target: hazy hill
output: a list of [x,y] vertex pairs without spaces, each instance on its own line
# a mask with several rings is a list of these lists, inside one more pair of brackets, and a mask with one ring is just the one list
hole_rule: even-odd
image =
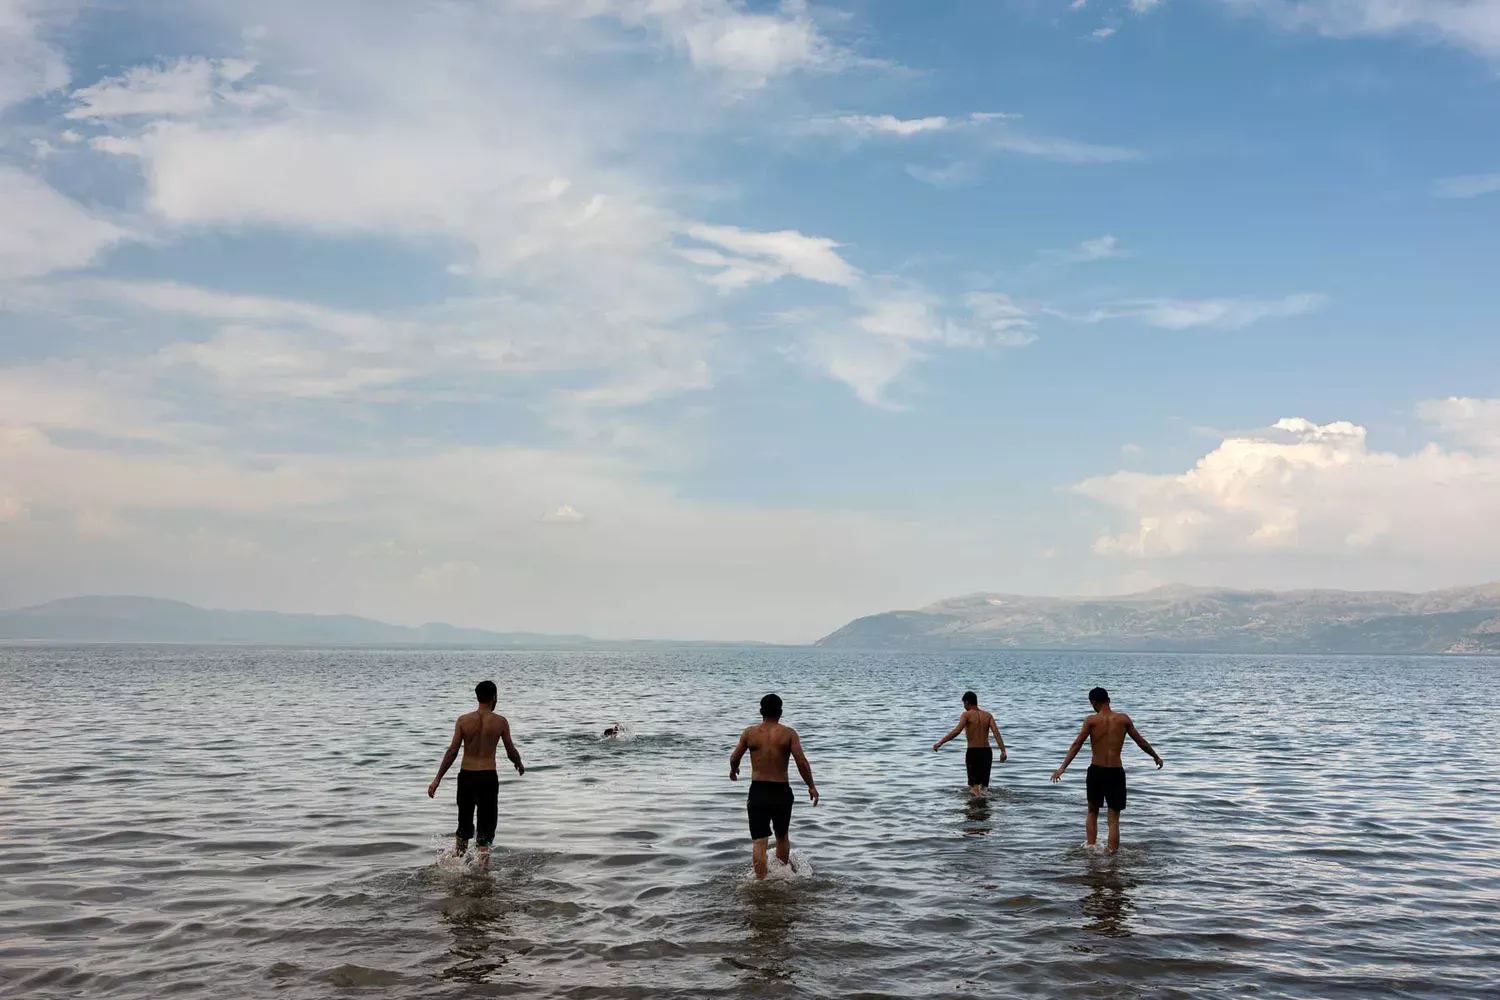
[[1500,653],[1500,583],[1421,593],[1306,590],[1282,592],[1170,586],[1138,594],[1099,598],[1054,598],[979,593],[945,600],[918,610],[894,611],[858,619],[818,641],[821,646],[878,649],[1022,648],[1129,649],[1335,653]]
[[494,632],[435,623],[409,628],[354,616],[298,614],[257,611],[210,610],[175,601],[139,597],[93,596],[64,599],[0,614],[0,641],[186,642],[309,645],[455,645],[489,647],[584,647],[604,644],[584,636]]

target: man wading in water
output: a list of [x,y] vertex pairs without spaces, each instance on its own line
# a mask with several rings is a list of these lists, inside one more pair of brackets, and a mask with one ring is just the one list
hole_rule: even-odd
[[1000,751],[1000,760],[1003,764],[1007,759],[1006,748],[996,722],[992,714],[979,708],[976,693],[969,691],[962,695],[964,710],[956,727],[933,746],[934,753],[962,732],[966,734],[966,768],[970,795],[977,798],[988,788],[993,760],[993,753],[989,744],[989,736],[992,731]]
[[487,869],[497,823],[498,803],[498,779],[495,756],[497,745],[503,741],[507,756],[520,776],[526,772],[519,753],[513,742],[508,721],[495,712],[497,691],[495,683],[486,679],[475,687],[479,708],[458,718],[454,728],[453,736],[436,776],[427,788],[429,798],[434,797],[442,779],[454,762],[462,745],[463,758],[457,784],[458,827],[455,833],[455,854],[461,857],[467,852],[468,841],[476,836],[475,815],[477,810],[478,824],[476,841],[481,869]]
[[766,879],[768,866],[767,855],[768,840],[773,828],[777,839],[776,856],[781,864],[790,865],[789,825],[794,799],[788,780],[788,760],[793,757],[815,807],[818,803],[819,795],[796,731],[780,724],[782,701],[776,694],[769,694],[761,699],[760,708],[763,722],[744,730],[730,759],[730,781],[737,781],[740,763],[746,751],[750,751],[752,759],[752,780],[747,801],[749,824],[753,845],[753,862],[756,879]]
[[1125,771],[1121,761],[1121,749],[1127,735],[1154,759],[1158,770],[1163,766],[1163,759],[1138,732],[1129,716],[1112,710],[1108,691],[1096,686],[1088,695],[1095,712],[1086,718],[1063,763],[1051,776],[1053,783],[1060,782],[1064,773],[1087,739],[1091,742],[1092,758],[1086,777],[1086,790],[1089,810],[1086,825],[1086,845],[1096,844],[1098,811],[1104,803],[1108,808],[1108,849],[1112,854],[1118,850],[1120,813],[1125,809],[1127,792]]

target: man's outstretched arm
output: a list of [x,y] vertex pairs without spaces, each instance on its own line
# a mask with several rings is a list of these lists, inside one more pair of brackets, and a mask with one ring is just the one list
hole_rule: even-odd
[[1153,758],[1158,769],[1162,768],[1164,762],[1161,757],[1147,741],[1141,736],[1132,721],[1127,723],[1127,733],[1136,744]]
[[953,729],[933,746],[934,751],[939,750],[941,746],[954,739],[964,730],[968,713],[966,713],[960,717],[959,723]]
[[1003,738],[998,728],[998,724],[992,714],[990,720],[990,728],[993,733],[1000,751],[1000,758],[1001,762],[1005,762],[1007,758],[1007,753]]
[[518,775],[524,775],[525,769],[518,750],[512,741],[512,735],[508,720],[502,720],[501,733],[507,756],[516,770]]
[[792,754],[800,775],[807,786],[813,805],[817,806],[819,799],[819,794],[815,785],[810,765],[805,756],[800,741],[800,737],[794,733],[792,739]]
[[1089,725],[1086,720],[1079,733],[1071,745],[1063,763],[1051,776],[1052,782],[1060,782],[1063,774],[1082,747],[1088,735]]
[[730,758],[730,781],[737,781],[740,763],[748,747],[747,741],[743,732]]
[[455,723],[452,739],[442,761],[436,776],[430,784],[427,791],[430,798],[435,796],[436,791],[441,781],[456,759],[462,742],[462,731],[459,724]]

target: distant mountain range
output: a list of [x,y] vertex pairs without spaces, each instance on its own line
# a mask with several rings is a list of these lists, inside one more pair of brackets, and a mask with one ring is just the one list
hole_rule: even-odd
[[917,650],[1009,648],[1294,653],[1409,653],[1500,654],[1500,583],[1421,593],[1310,590],[1282,592],[1170,586],[1136,594],[1099,598],[1059,598],[977,594],[945,600],[918,610],[896,611],[860,618],[818,641],[820,647]]
[[659,644],[646,642],[596,640],[585,636],[514,632],[497,632],[433,623],[408,628],[354,616],[205,609],[177,601],[127,596],[89,596],[52,601],[42,605],[0,613],[0,642],[75,642],[226,643],[289,645],[358,645],[457,646],[491,648],[596,648]]

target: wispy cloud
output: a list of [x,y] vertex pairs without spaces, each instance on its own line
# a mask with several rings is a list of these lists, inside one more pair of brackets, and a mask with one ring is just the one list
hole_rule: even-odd
[[881,134],[902,137],[912,136],[925,132],[939,131],[949,128],[951,123],[950,119],[944,116],[927,117],[916,119],[901,119],[891,115],[853,115],[840,117],[835,121],[860,135],[868,136]]
[[1433,195],[1438,198],[1451,199],[1465,199],[1500,192],[1500,172],[1488,174],[1465,175],[1441,179],[1433,184]]
[[1311,31],[1334,38],[1394,36],[1409,36],[1418,40],[1436,41],[1468,50],[1488,58],[1500,57],[1500,5],[1490,0],[1278,0],[1224,0],[1230,7],[1258,14],[1288,31]]
[[1267,320],[1300,316],[1321,309],[1328,301],[1325,295],[1314,293],[1299,293],[1275,299],[1233,298],[1183,299],[1151,299],[1133,300],[1095,311],[1080,319],[1090,323],[1121,319],[1131,319],[1147,325],[1170,330],[1209,329],[1232,330],[1243,329]]
[[987,145],[998,151],[1028,156],[1070,164],[1092,164],[1125,162],[1140,159],[1143,154],[1134,148],[1089,143],[1065,138],[1029,135],[1013,131],[1003,133],[989,140]]

